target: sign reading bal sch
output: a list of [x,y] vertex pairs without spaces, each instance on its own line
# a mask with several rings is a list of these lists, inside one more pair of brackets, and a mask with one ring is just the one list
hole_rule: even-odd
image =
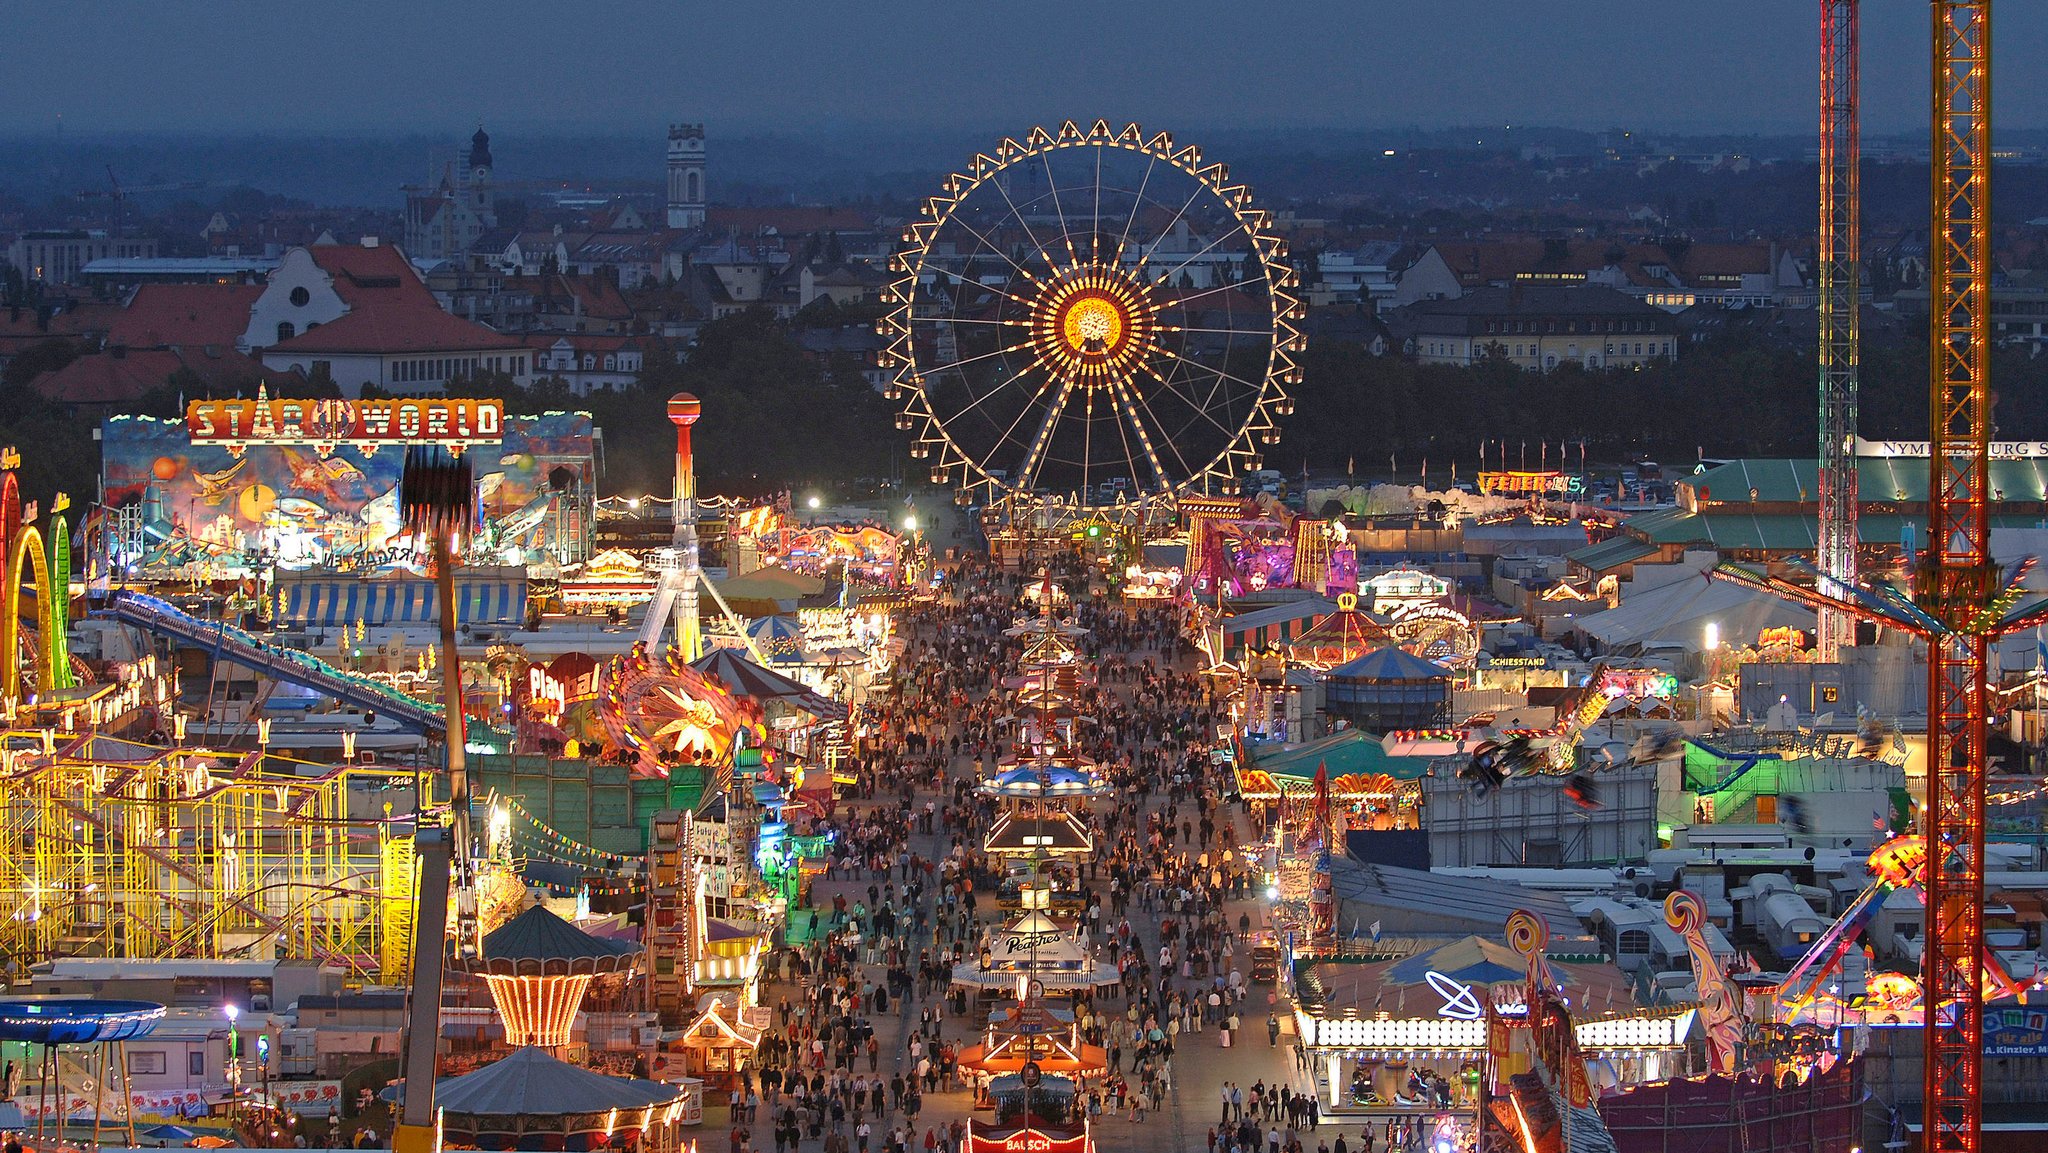
[[429,398],[370,400],[270,398],[261,390],[256,399],[199,400],[188,404],[186,425],[192,444],[223,447],[237,456],[248,446],[311,446],[324,455],[340,445],[352,446],[367,454],[384,445],[434,444],[456,453],[467,447],[500,444],[504,435],[504,409],[502,400],[466,398]]

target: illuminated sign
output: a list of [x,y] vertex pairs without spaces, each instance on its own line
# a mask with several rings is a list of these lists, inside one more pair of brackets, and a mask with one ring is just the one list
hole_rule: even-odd
[[558,715],[565,711],[567,696],[566,687],[561,680],[552,675],[543,666],[535,665],[528,668],[528,701],[531,706],[549,714]]
[[[1891,458],[1929,458],[1931,450],[1929,441],[1871,441],[1858,436],[1855,441],[1855,454],[1860,457]],[[1989,454],[1992,459],[2013,459],[2048,458],[2048,441],[2031,442],[2016,441],[2012,442],[1990,442]]]
[[1042,947],[1048,947],[1058,944],[1062,939],[1062,935],[1056,930],[1041,930],[1029,931],[1019,930],[1008,935],[1005,942],[1005,954],[1013,954],[1030,951]]
[[1480,471],[1476,481],[1482,494],[1512,493],[1575,494],[1583,491],[1584,484],[1582,476],[1554,470],[1512,470],[1508,471]]
[[1625,697],[1634,700],[1649,698],[1668,699],[1677,693],[1678,683],[1676,676],[1654,669],[1609,669],[1602,672],[1599,688],[1602,695],[1611,698]]
[[310,446],[324,454],[341,445],[353,446],[368,454],[385,445],[435,444],[458,454],[465,447],[501,444],[504,434],[503,401],[468,398],[368,400],[267,398],[261,391],[255,400],[231,399],[190,402],[185,425],[194,446],[220,446],[237,455],[248,446]]
[[1425,981],[1446,1000],[1439,1010],[1439,1016],[1455,1020],[1478,1021],[1484,1013],[1473,989],[1438,971],[1431,970],[1425,973]]

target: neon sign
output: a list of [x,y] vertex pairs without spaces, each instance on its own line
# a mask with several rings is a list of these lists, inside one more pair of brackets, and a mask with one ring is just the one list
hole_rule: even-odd
[[1500,493],[1533,493],[1570,495],[1583,491],[1584,484],[1582,476],[1553,470],[1547,471],[1510,470],[1506,471],[1483,471],[1478,474],[1479,491],[1485,495]]
[[397,400],[272,399],[260,392],[255,400],[232,399],[193,401],[187,406],[186,429],[193,444],[220,446],[237,455],[249,445],[314,447],[324,453],[347,444],[368,454],[385,445],[436,444],[458,454],[465,447],[501,444],[504,434],[504,401],[469,398],[428,398]]

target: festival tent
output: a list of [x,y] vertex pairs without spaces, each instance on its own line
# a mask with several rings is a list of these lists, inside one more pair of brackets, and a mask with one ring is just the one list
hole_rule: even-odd
[[784,615],[774,615],[752,621],[746,627],[746,631],[754,646],[766,659],[775,664],[796,664],[804,661],[804,643],[801,626],[795,619]]
[[1812,628],[1813,611],[1776,596],[1702,574],[1628,596],[1618,607],[1578,618],[1574,626],[1609,651],[1677,646],[1690,652],[1703,649],[1707,623],[1716,624],[1721,643],[1733,646],[1753,644],[1764,629],[1777,627]]

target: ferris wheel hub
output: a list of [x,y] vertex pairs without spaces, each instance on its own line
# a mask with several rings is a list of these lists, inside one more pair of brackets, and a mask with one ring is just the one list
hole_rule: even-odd
[[1053,377],[1086,388],[1105,388],[1130,377],[1151,345],[1157,311],[1141,281],[1121,269],[1100,265],[1082,265],[1043,281],[1031,304],[1033,338],[1039,353],[1054,370]]

